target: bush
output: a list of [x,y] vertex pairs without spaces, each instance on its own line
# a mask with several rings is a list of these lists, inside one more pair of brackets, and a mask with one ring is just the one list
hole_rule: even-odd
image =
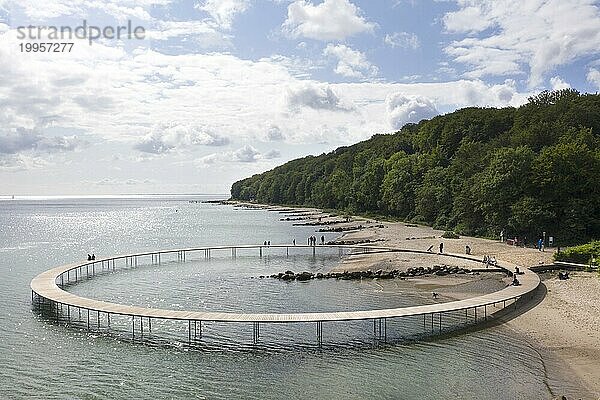
[[600,241],[594,241],[581,245],[567,248],[558,253],[554,255],[555,260],[560,261],[571,262],[583,264],[589,264],[593,258],[595,261],[595,265],[598,265],[598,259],[600,256]]
[[459,235],[452,231],[446,231],[442,234],[442,238],[449,239],[459,239],[460,237]]

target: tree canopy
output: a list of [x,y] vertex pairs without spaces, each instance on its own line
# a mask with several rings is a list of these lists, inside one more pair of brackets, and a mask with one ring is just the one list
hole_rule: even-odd
[[438,228],[471,235],[496,236],[504,229],[506,237],[529,237],[531,242],[545,231],[563,244],[577,243],[600,237],[600,95],[579,93],[571,89],[541,93],[519,108],[466,108],[414,124],[408,124],[395,134],[375,135],[368,140],[324,154],[294,160],[266,172],[235,182],[230,190],[233,199],[265,203],[303,205],[342,210],[349,213],[373,213],[431,225]]

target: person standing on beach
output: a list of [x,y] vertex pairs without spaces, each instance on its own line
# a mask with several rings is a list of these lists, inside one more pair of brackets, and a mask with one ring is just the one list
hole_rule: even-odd
[[321,237],[321,244],[324,245],[325,243],[325,238],[323,234]]
[[293,244],[295,247],[296,243],[296,239],[293,239]]
[[439,245],[439,253],[443,253],[443,249],[444,245],[442,241]]

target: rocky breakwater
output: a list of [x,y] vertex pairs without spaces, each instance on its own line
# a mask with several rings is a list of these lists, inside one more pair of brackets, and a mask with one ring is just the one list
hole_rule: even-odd
[[456,274],[479,274],[479,272],[473,272],[465,268],[454,266],[440,265],[436,265],[432,267],[423,267],[409,268],[405,271],[395,270],[380,270],[374,271],[370,270],[347,272],[349,271],[340,272],[314,273],[306,271],[296,273],[290,270],[267,276],[262,275],[258,278],[266,278],[268,277],[285,281],[308,281],[314,279],[338,279],[349,280],[372,279],[392,279],[396,278],[403,279],[420,276],[433,275],[442,276]]

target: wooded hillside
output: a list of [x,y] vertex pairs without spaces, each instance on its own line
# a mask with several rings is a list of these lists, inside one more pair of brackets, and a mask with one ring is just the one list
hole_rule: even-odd
[[467,108],[415,124],[408,124],[395,134],[378,135],[349,147],[341,147],[330,153],[296,159],[271,170],[234,183],[231,189],[232,198],[267,203],[305,205],[342,210],[352,213],[374,213],[427,224],[465,234],[496,237],[503,228],[508,236],[528,237],[531,242],[545,231],[563,244],[583,242],[600,236],[600,95],[580,93],[567,89],[554,92],[543,92],[519,108]]

